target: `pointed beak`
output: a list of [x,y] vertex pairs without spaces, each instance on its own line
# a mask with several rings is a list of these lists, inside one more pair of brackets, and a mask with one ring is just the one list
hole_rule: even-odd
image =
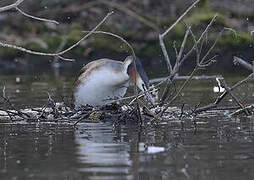
[[152,105],[155,105],[155,102],[150,92],[146,91],[145,90],[145,94],[150,102],[151,102]]
[[151,103],[153,105],[155,105],[155,102],[151,94],[148,90],[145,85],[142,81],[138,81],[137,83],[137,87],[138,86],[140,90],[144,92],[148,99]]

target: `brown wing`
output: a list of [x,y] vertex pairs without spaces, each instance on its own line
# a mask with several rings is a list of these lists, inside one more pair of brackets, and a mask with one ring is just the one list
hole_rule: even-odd
[[94,63],[96,63],[96,61],[93,61],[89,63],[82,67],[82,68],[79,72],[78,76],[79,76],[85,72],[88,70],[86,69],[88,69],[92,66],[93,66]]
[[74,82],[74,87],[75,87],[80,83],[82,78],[82,74],[84,74],[90,70],[96,63],[96,61],[93,61],[89,63],[84,66],[83,66],[78,75],[78,79]]
[[104,58],[106,59],[102,59],[94,61],[93,61],[84,66],[80,71],[79,76],[76,82],[75,81],[75,86],[77,86],[81,81],[84,76],[88,76],[93,70],[98,69],[104,66],[105,66],[112,69],[112,71],[117,71],[117,72],[121,71],[123,67],[123,63],[121,62],[108,59]]

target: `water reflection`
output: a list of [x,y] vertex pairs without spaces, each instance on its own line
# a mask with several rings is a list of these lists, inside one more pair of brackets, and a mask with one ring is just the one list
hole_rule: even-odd
[[118,179],[121,174],[121,178],[125,177],[127,178],[130,174],[131,167],[132,163],[128,152],[130,148],[129,145],[121,140],[122,137],[118,137],[113,131],[113,128],[111,124],[103,123],[87,123],[79,126],[75,134],[76,136],[76,141],[79,145],[78,150],[79,159],[82,163],[87,164],[94,165],[85,167],[78,169],[82,172],[90,173],[93,175],[97,175],[102,174],[108,177],[115,177],[112,179]]
[[[209,119],[205,118],[200,119],[201,124],[198,125],[198,130],[195,132],[191,122],[186,122],[184,129],[180,129],[181,125],[177,123],[166,124],[159,126],[149,126],[143,129],[137,127],[132,125],[126,125],[115,128],[110,123],[94,122],[84,122],[80,124],[75,128],[69,125],[49,124],[40,124],[12,125],[4,124],[0,125],[0,179],[78,179],[142,179],[146,180],[161,179],[191,179],[199,180],[206,179],[210,180],[226,178],[227,179],[252,179],[254,175],[253,159],[254,155],[253,147],[254,139],[254,127],[253,123],[254,119],[226,119],[221,117],[213,118]],[[150,153],[149,147],[164,147],[163,151]]]
[[[81,179],[139,179],[143,180],[172,179],[180,180],[185,179],[201,180],[238,179],[252,180],[254,176],[254,153],[253,149],[254,135],[254,117],[230,119],[224,116],[213,116],[209,117],[201,116],[195,132],[192,120],[184,120],[184,128],[178,119],[141,129],[135,125],[128,124],[113,128],[112,124],[103,122],[84,122],[79,124],[77,128],[67,124],[20,124],[13,125],[0,123],[0,180],[39,179],[64,179],[68,180]],[[6,84],[6,92],[15,106],[23,108],[43,105],[47,100],[47,92],[51,92],[65,96],[70,96],[72,84],[75,78],[74,72],[64,73],[60,70],[60,74],[56,73],[56,77],[51,73],[34,72],[29,74],[0,75],[0,89]],[[218,95],[212,89],[216,82],[212,81],[193,81],[183,93],[180,101],[176,102],[176,106],[183,102],[190,105],[188,108],[201,103],[206,104],[213,101]],[[253,103],[254,99],[253,90],[253,81],[233,93],[243,98],[245,103]],[[239,80],[231,77],[228,81],[229,86]],[[224,104],[232,104],[229,97]],[[60,101],[60,96],[54,97]]]

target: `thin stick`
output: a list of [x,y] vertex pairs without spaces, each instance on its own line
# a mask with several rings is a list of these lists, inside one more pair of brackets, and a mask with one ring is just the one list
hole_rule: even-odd
[[244,67],[245,68],[251,71],[253,71],[253,69],[254,67],[250,64],[242,59],[238,57],[234,56],[234,62],[235,64],[238,63]]
[[31,15],[28,14],[21,10],[20,8],[16,7],[15,9],[21,13],[23,15],[29,18],[34,19],[40,21],[51,23],[59,25],[58,24],[60,23],[54,20],[47,19],[38,17]]
[[17,7],[25,0],[17,0],[16,2],[10,5],[4,6],[5,7],[0,7],[0,13]]
[[178,66],[181,58],[182,58],[182,56],[186,42],[190,32],[191,27],[189,26],[186,31],[185,34],[184,39],[181,45],[181,48],[178,55],[177,56],[176,62],[175,66]]
[[196,6],[197,2],[198,4],[200,0],[197,0],[175,21],[164,33],[160,34],[159,35],[159,42],[165,59],[167,64],[168,70],[171,74],[172,71],[172,67],[168,53],[166,49],[166,47],[164,41],[165,36],[174,28],[191,9]]
[[[198,40],[196,42],[198,45],[200,42],[208,31],[215,21],[218,16],[217,12],[213,17],[212,19],[207,26],[200,36]],[[179,65],[179,68],[183,63],[192,53],[195,49],[195,46],[193,46],[191,50],[183,57]]]
[[37,20],[51,23],[58,24],[60,23],[54,20],[51,20],[47,19],[34,16],[28,14],[23,11],[19,8],[17,7],[25,0],[17,0],[16,2],[10,5],[3,7],[0,8],[0,13],[11,9],[15,9],[20,13],[26,17]]
[[[231,87],[231,91],[240,86],[244,83],[248,81],[249,81],[249,80],[254,78],[254,73],[251,74],[244,79],[242,80],[237,82],[236,84]],[[219,104],[224,97],[225,96],[227,95],[227,91],[225,91],[219,98],[218,97],[214,103],[215,104]]]
[[[117,38],[124,42],[131,50],[132,54],[135,55],[134,49],[133,48],[125,39],[118,35],[110,32],[102,31],[94,31],[93,34],[106,34]],[[81,31],[84,32],[91,32],[89,31]]]
[[[229,92],[225,91],[215,100],[215,102],[209,105],[207,105],[203,107],[198,108],[193,112],[198,113],[208,110],[210,110],[212,108],[217,107],[217,106],[224,98],[228,93]],[[231,87],[231,91],[232,91],[243,84],[244,83],[254,78],[254,73],[251,73],[251,74],[242,80],[237,82],[236,84]]]
[[87,34],[77,42],[68,48],[60,52],[56,53],[45,53],[31,50],[21,47],[14,45],[9,44],[0,42],[0,46],[10,48],[16,49],[27,53],[36,55],[45,56],[56,56],[60,58],[61,59],[68,61],[73,61],[73,59],[68,59],[60,56],[66,53],[71,50],[77,46],[84,40],[87,38],[103,24],[109,16],[113,14],[113,10],[112,12],[108,13],[99,24],[98,24]]
[[[191,55],[193,51],[197,49],[197,44],[199,44],[202,39],[216,19],[216,17],[219,15],[216,13],[205,29],[202,33],[198,40],[197,39],[196,41],[194,37],[195,44],[194,45],[188,53],[182,58],[177,66],[174,66],[174,68],[171,72],[166,81],[167,81],[166,87],[164,88],[163,93],[161,99],[161,105],[163,105],[167,96],[170,87],[175,78],[175,76],[179,70],[184,61]],[[190,31],[192,34],[191,28]],[[165,82],[161,82],[161,84],[163,83]],[[197,58],[198,60],[198,57]]]
[[191,80],[198,68],[196,67],[191,73],[188,77],[190,78],[186,79],[182,86],[180,88],[176,95],[172,98],[170,102],[166,104],[162,111],[160,112],[158,116],[160,116],[169,108],[171,104],[180,94],[190,80]]
[[176,22],[172,24],[162,35],[163,39],[164,37],[165,36],[180,22],[178,21],[181,21],[186,14],[194,7],[197,6],[195,5],[201,1],[199,0],[195,1],[182,15],[175,21]]
[[116,3],[112,1],[108,2],[110,1],[101,0],[100,2],[106,5],[106,6],[110,6],[116,8],[121,11],[132,17],[136,19],[142,23],[148,26],[157,31],[158,31],[158,26],[149,20],[148,20],[140,15],[138,14],[134,11],[128,8],[127,8],[119,3],[120,2]]
[[221,81],[222,85],[223,87],[224,85],[224,87],[228,93],[233,99],[236,103],[242,110],[244,110],[245,113],[247,115],[249,115],[249,112],[246,110],[243,109],[245,109],[245,107],[237,98],[232,92],[231,90],[227,85],[224,79],[219,80],[217,81]]

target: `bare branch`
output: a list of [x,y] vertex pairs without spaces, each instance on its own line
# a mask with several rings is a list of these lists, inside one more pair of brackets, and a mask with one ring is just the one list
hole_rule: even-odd
[[176,94],[171,100],[170,102],[165,105],[163,109],[158,115],[159,116],[161,116],[170,106],[173,101],[176,100],[176,99],[180,94],[187,84],[192,78],[197,70],[197,68],[195,68],[188,77],[189,78],[185,80],[185,81]]
[[1,42],[0,41],[0,46],[10,48],[16,49],[30,54],[44,56],[56,56],[61,59],[69,61],[73,61],[73,59],[68,59],[60,56],[66,53],[71,50],[77,46],[84,40],[90,36],[95,31],[106,21],[109,16],[113,14],[113,10],[112,12],[108,13],[99,24],[98,24],[87,34],[77,42],[68,48],[60,52],[56,53],[45,53],[31,50],[21,47],[14,45],[9,44]]
[[234,56],[234,61],[233,61],[235,64],[238,63],[244,67],[245,68],[251,71],[253,71],[254,67],[254,66],[253,66],[247,62],[242,59],[238,57]]
[[175,66],[178,66],[181,58],[182,58],[182,56],[186,42],[190,32],[191,27],[189,26],[187,30],[186,31],[183,42],[182,43],[181,48],[178,55],[177,56],[176,62]]
[[140,15],[138,14],[134,11],[128,8],[127,8],[119,3],[120,2],[116,3],[112,1],[108,1],[102,0],[100,2],[108,6],[110,6],[116,8],[121,11],[132,17],[136,19],[142,23],[148,26],[157,31],[158,31],[158,26],[149,20],[148,20]]
[[[217,81],[221,81],[222,87],[224,87],[225,88],[227,92],[232,98],[241,109],[244,110],[245,108],[245,107],[240,101],[232,92],[231,90],[227,85],[224,79],[221,79]],[[249,115],[249,113],[246,109],[245,111],[245,114],[248,115]]]
[[51,23],[57,24],[57,25],[60,23],[54,20],[47,19],[34,16],[28,14],[21,10],[20,8],[16,7],[15,9],[21,13],[23,15],[29,18],[34,19],[40,21]]
[[[209,23],[206,28],[200,36],[198,40],[197,39],[196,43],[199,44],[203,38],[210,28],[215,21],[218,15],[217,12]],[[191,50],[184,56],[179,65],[180,67],[181,65],[192,53],[195,49],[195,46],[193,46]]]
[[[93,34],[106,34],[117,38],[124,42],[131,50],[133,56],[135,56],[135,53],[133,48],[125,39],[118,35],[110,32],[100,31],[94,31]],[[91,31],[84,31],[82,32],[87,32],[87,33]]]
[[164,56],[167,64],[167,67],[170,74],[172,71],[172,66],[170,61],[169,56],[167,52],[167,50],[163,40],[163,36],[161,35],[159,35],[159,42]]
[[164,37],[165,36],[180,22],[178,21],[181,21],[186,14],[194,7],[197,6],[195,5],[201,1],[199,0],[195,1],[182,15],[175,21],[176,22],[172,24],[162,35],[163,39]]
[[[211,104],[203,107],[198,108],[193,112],[198,113],[208,110],[209,110],[213,108],[217,107],[217,106],[224,98],[228,93],[228,91],[224,91],[219,97],[218,96],[214,103]],[[253,79],[254,77],[254,73],[251,73],[251,74],[242,80],[237,82],[237,83],[233,85],[230,89],[232,91],[236,88],[240,86],[244,83],[245,83],[251,79]]]
[[25,0],[17,0],[16,2],[10,5],[4,7],[0,7],[0,13],[11,9],[15,9],[20,13],[26,17],[37,20],[51,23],[58,24],[60,23],[54,20],[51,20],[43,18],[33,16],[26,13],[19,8],[17,7]]
[[[197,54],[197,64],[199,61],[199,52],[197,48],[198,48],[198,44],[200,43],[204,36],[206,34],[218,15],[216,13],[213,18],[207,26],[205,30],[202,33],[198,40],[196,40],[195,36],[192,34],[194,41],[194,45],[188,53],[184,56],[183,57],[178,64],[174,66],[174,68],[170,73],[166,81],[167,81],[166,87],[164,88],[163,93],[161,99],[161,105],[164,104],[164,100],[165,101],[171,85],[174,80],[175,77],[184,61],[191,55],[194,50],[196,50]],[[190,28],[190,33],[192,33],[191,29]],[[162,84],[163,82],[159,83]]]
[[2,7],[0,7],[0,13],[14,8],[16,8],[25,0],[17,0],[16,2],[10,5]]
[[196,6],[197,2],[198,4],[200,0],[197,0],[175,21],[164,33],[160,34],[159,35],[159,41],[164,57],[166,61],[169,73],[172,73],[172,64],[171,64],[169,56],[167,51],[166,48],[164,41],[164,37],[176,26],[191,9]]

